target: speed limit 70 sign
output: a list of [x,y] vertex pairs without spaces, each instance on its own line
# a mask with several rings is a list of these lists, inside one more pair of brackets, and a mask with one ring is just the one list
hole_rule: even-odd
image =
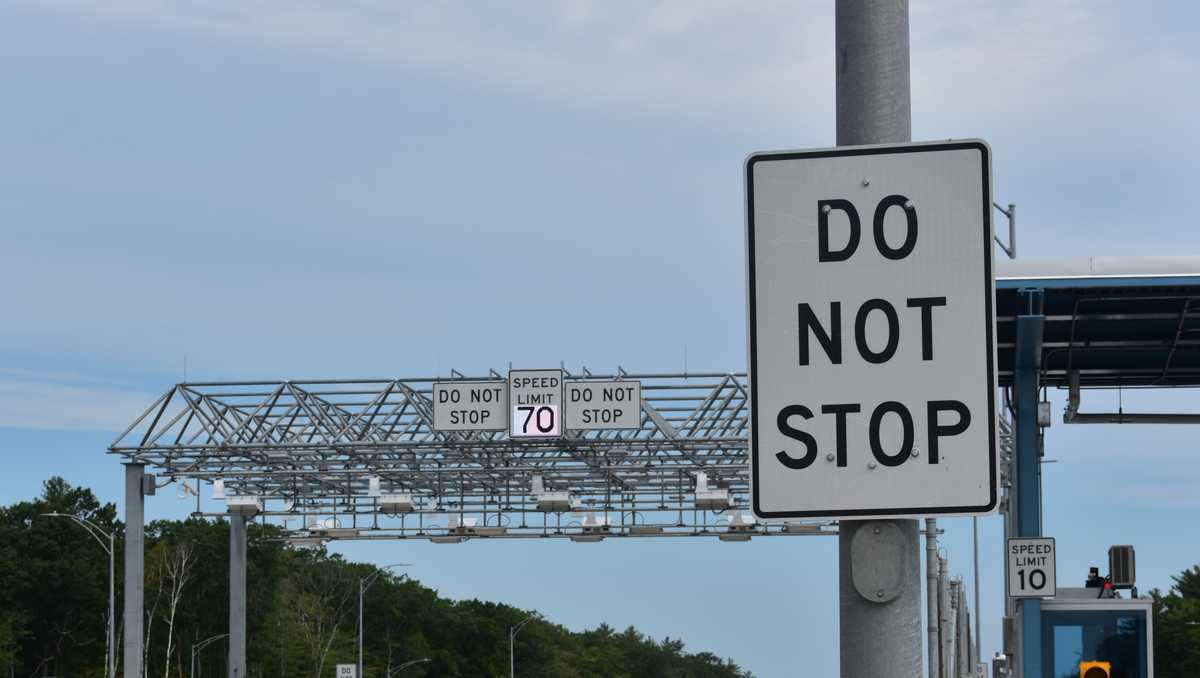
[[510,438],[543,438],[558,437],[562,435],[562,423],[564,384],[562,369],[545,370],[510,370],[508,400],[511,412],[508,434]]
[[1007,592],[1009,597],[1018,598],[1033,598],[1052,597],[1056,595],[1055,539],[1051,538],[1009,538],[1006,545],[1008,580]]

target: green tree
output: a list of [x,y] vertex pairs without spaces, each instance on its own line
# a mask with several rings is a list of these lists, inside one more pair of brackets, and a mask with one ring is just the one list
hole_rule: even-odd
[[1189,678],[1200,675],[1200,565],[1196,565],[1173,578],[1174,584],[1169,593],[1165,594],[1158,590],[1150,591],[1154,602],[1154,650],[1156,675],[1162,678]]
[[[108,554],[86,531],[64,519],[40,517],[44,513],[59,512],[87,518],[107,530],[120,529],[113,504],[102,504],[88,491],[52,477],[39,498],[0,509],[0,675],[103,677],[107,606]],[[357,661],[356,599],[359,579],[377,572],[374,565],[349,562],[323,549],[307,550],[290,547],[277,527],[248,525],[247,678],[289,678],[329,676],[333,664]],[[452,601],[402,574],[386,572],[377,577],[365,602],[364,677],[378,678],[412,660],[429,659],[398,674],[404,678],[501,676],[508,673],[508,628],[535,613],[491,601]],[[146,667],[150,677],[177,678],[188,675],[194,645],[228,631],[229,523],[195,517],[184,521],[156,521],[146,527]],[[678,639],[653,640],[632,627],[620,633],[605,625],[577,633],[539,617],[522,629],[515,646],[519,673],[532,678],[736,678],[748,676],[733,663],[706,653],[690,654]],[[198,675],[224,675],[227,658],[225,642],[214,642],[197,659]]]
[[0,580],[6,584],[0,588],[0,662],[9,662],[11,673],[34,676],[41,675],[103,676],[106,643],[108,592],[108,556],[103,547],[87,531],[65,519],[43,516],[54,512],[84,517],[107,531],[119,528],[114,504],[101,504],[89,489],[73,487],[57,476],[45,482],[41,496],[32,501],[18,503],[0,510]]

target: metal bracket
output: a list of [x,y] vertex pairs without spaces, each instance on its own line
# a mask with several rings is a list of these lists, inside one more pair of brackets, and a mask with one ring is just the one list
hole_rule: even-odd
[[1010,259],[1016,259],[1015,232],[1015,204],[1009,202],[1007,211],[997,203],[993,202],[993,206],[1007,217],[1009,228],[1008,245],[1006,246],[998,237],[994,236],[995,242],[1005,253]]
[[858,594],[868,601],[881,604],[890,602],[900,596],[905,590],[907,560],[906,555],[907,539],[898,526],[891,522],[871,521],[858,528],[851,539],[851,578]]

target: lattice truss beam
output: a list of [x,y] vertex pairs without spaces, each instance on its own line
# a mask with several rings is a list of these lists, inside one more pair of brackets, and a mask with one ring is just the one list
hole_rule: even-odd
[[[554,441],[509,440],[503,432],[441,432],[433,430],[432,378],[262,382],[180,383],[168,390],[113,442],[108,452],[148,466],[148,472],[196,486],[219,481],[227,497],[255,497],[254,513],[281,518],[328,515],[323,524],[365,537],[371,532],[424,536],[491,529],[493,534],[581,534],[589,524],[628,535],[656,533],[637,525],[704,533],[718,522],[770,534],[742,512],[748,507],[749,475],[747,454],[748,398],[744,373],[597,375],[585,370],[571,380],[638,380],[642,385],[640,428],[616,431],[569,431]],[[494,371],[462,380],[506,382],[504,376]]]

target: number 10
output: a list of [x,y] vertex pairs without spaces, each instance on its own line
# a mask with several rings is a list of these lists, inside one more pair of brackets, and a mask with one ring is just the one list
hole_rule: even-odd
[[1036,569],[1030,571],[1027,585],[1026,580],[1026,570],[1021,568],[1018,572],[1021,589],[1030,588],[1034,590],[1040,590],[1046,587],[1046,574],[1044,570]]

